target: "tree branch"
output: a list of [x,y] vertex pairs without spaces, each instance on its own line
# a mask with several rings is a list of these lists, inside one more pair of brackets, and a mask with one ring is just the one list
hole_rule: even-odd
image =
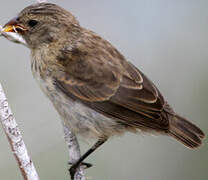
[[[80,149],[76,136],[72,133],[68,127],[64,125],[64,124],[63,122],[64,136],[65,140],[68,147],[70,160],[70,164],[71,162],[72,164],[77,162],[81,156]],[[83,167],[80,166],[77,170],[77,172],[75,174],[74,180],[86,180],[86,178],[84,176],[84,171]]]
[[27,150],[22,137],[20,130],[12,113],[5,95],[1,85],[0,83],[0,117],[1,123],[4,129],[4,131],[7,137],[11,147],[13,153],[17,161],[24,180],[39,180],[39,178],[32,161],[28,154]]

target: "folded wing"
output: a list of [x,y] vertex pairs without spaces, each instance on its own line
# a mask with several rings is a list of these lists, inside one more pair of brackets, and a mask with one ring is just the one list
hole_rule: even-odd
[[159,131],[168,129],[169,123],[168,117],[164,111],[165,102],[161,94],[152,82],[139,70],[133,65],[125,60],[123,56],[105,40],[99,39],[98,44],[95,44],[96,48],[92,48],[93,44],[89,44],[89,37],[88,44],[79,41],[79,45],[68,53],[65,52],[65,62],[66,62],[63,76],[54,78],[57,85],[65,94],[89,106],[96,111],[114,119],[119,122],[131,127],[148,128]]

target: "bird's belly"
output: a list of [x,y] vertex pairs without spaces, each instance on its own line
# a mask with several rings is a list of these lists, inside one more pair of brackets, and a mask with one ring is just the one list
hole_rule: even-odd
[[53,84],[52,80],[49,79],[45,80],[35,77],[44,93],[48,96],[51,101],[58,112],[62,119],[64,124],[70,128],[75,134],[79,134],[85,137],[95,138],[108,137],[114,135],[123,133],[125,131],[125,127],[116,121],[101,114],[97,112],[83,104],[77,101],[72,100],[71,98],[67,96]]
[[85,137],[98,138],[111,136],[111,135],[115,134],[118,123],[112,119],[109,118],[89,108],[85,105],[77,101],[67,98],[62,94],[58,94],[53,97],[53,98],[57,99],[52,101],[56,103],[53,103],[59,113],[67,126],[71,128],[74,133],[78,133]]

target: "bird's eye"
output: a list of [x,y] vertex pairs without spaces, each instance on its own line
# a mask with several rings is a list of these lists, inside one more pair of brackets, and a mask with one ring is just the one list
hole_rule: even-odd
[[29,20],[28,23],[29,26],[32,27],[36,26],[38,23],[38,21],[34,20]]

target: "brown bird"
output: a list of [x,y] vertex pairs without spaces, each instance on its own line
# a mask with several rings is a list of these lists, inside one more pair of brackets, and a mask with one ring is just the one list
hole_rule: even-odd
[[86,137],[98,139],[97,143],[85,154],[83,155],[77,163],[73,164],[70,171],[73,176],[75,170],[81,164],[83,160],[110,137],[114,135],[119,135],[127,131],[134,132],[143,131],[151,133],[157,133],[170,136],[174,138],[190,148],[196,148],[200,146],[205,135],[197,126],[175,113],[171,106],[167,103],[158,89],[140,70],[128,61],[125,58],[117,49],[108,42],[93,32],[82,27],[73,15],[64,9],[54,4],[48,3],[40,3],[24,8],[16,18],[7,23],[4,27],[4,32],[15,32],[25,40],[20,42],[26,44],[31,50],[32,59],[31,66],[33,75],[40,85],[42,90],[49,98],[67,126],[76,134],[80,134]]

